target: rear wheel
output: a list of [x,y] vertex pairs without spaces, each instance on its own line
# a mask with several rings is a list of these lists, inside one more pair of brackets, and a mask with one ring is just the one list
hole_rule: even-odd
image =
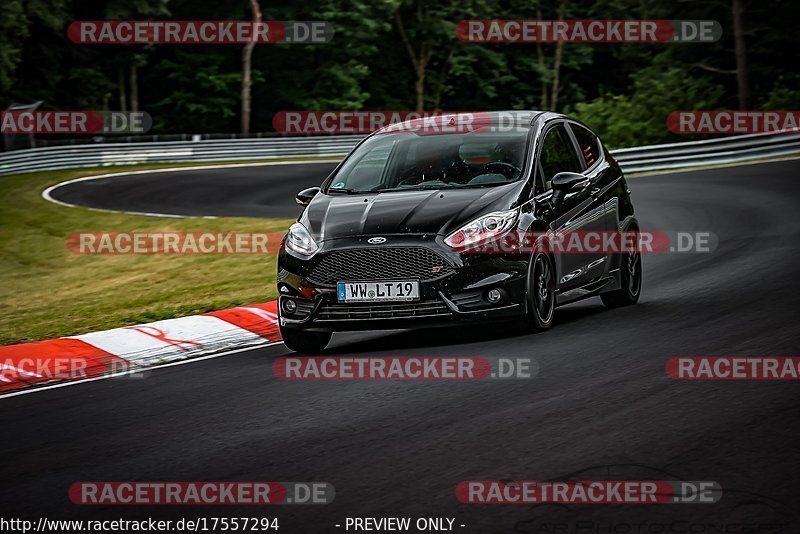
[[638,301],[641,292],[642,272],[641,254],[637,247],[632,247],[632,250],[625,254],[622,258],[620,266],[620,280],[621,288],[612,292],[600,294],[602,301],[607,307],[612,308],[626,306],[634,304]]
[[552,326],[555,307],[555,272],[551,258],[545,254],[535,254],[531,261],[527,292],[527,307],[528,325],[535,331],[547,330]]
[[329,332],[309,332],[301,330],[280,328],[281,336],[286,347],[295,352],[310,354],[321,352],[327,346],[333,334]]

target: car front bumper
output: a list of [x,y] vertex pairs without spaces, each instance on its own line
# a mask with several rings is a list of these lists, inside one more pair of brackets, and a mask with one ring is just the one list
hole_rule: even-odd
[[[388,237],[387,244],[375,245],[366,243],[369,235],[323,242],[316,256],[304,260],[284,250],[279,253],[278,264],[279,314],[281,327],[311,331],[342,331],[431,327],[451,325],[467,321],[487,321],[522,315],[525,310],[525,293],[529,256],[524,254],[493,254],[457,253],[444,243],[441,236],[404,234]],[[400,302],[341,302],[337,300],[336,283],[342,282],[384,281],[418,279],[420,290],[420,300]],[[502,295],[497,303],[488,302],[487,293],[496,288]],[[297,312],[289,314],[284,307],[284,301],[294,300]]]

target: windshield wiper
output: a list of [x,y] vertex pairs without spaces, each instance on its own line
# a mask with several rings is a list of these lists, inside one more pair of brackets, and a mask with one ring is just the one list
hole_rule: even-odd
[[409,191],[434,190],[454,188],[459,187],[449,183],[447,184],[441,184],[433,186],[417,186],[399,187],[383,189],[376,190],[375,192],[382,192],[405,191]]
[[327,192],[328,194],[335,193],[356,194],[365,193],[369,193],[366,191],[357,191],[353,189],[349,188],[328,188]]
[[466,184],[459,187],[464,189],[468,188],[477,188],[494,187],[498,186],[507,185],[515,182],[513,181],[509,182],[490,182],[478,184]]

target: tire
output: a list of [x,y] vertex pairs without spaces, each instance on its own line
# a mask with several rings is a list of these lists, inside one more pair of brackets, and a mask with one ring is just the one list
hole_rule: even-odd
[[526,326],[534,331],[543,331],[549,329],[553,323],[555,307],[555,286],[556,274],[552,259],[546,254],[538,253],[532,256],[526,293],[527,304],[526,319]]
[[[634,249],[622,257],[620,264],[620,289],[600,295],[602,301],[607,308],[614,308],[632,305],[638,302],[641,293],[642,277],[642,269],[641,254],[639,250]],[[631,231],[639,231],[635,229]]]
[[331,332],[309,332],[301,330],[280,328],[283,341],[287,348],[295,352],[308,354],[312,354],[322,352],[328,344],[332,336]]

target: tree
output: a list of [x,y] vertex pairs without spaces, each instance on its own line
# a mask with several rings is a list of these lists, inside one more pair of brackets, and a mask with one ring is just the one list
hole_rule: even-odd
[[64,28],[68,19],[66,0],[5,0],[0,11],[0,90],[8,90],[14,82],[16,69],[21,60],[23,43],[30,36],[32,26],[40,25],[51,30]]
[[[116,52],[113,57],[117,64],[117,78],[119,107],[122,111],[129,110],[135,112],[139,110],[139,68],[147,65],[149,56],[153,53],[154,47],[150,45],[140,45],[133,47],[127,47]],[[151,18],[164,17],[170,14],[168,7],[169,0],[110,0],[106,6],[105,19],[112,20],[145,19]],[[128,88],[126,92],[126,69],[128,73],[127,78]]]
[[433,54],[436,37],[441,39],[441,35],[435,36],[436,30],[430,27],[435,24],[428,9],[424,5],[422,0],[417,0],[414,12],[413,38],[406,29],[402,15],[399,9],[394,13],[396,24],[404,46],[408,54],[414,70],[415,78],[414,87],[416,98],[415,108],[418,113],[424,111],[425,81],[428,64]]
[[[550,109],[554,111],[557,110],[559,93],[561,88],[560,81],[561,68],[563,59],[564,43],[563,41],[559,41],[556,45],[553,63],[553,69],[552,82],[549,103]],[[558,20],[563,22],[567,5],[566,0],[559,0],[558,9]]]
[[[252,78],[251,77],[252,54],[255,46],[255,41],[251,41],[244,46],[242,54],[242,76],[241,99],[241,134],[248,134],[250,131],[251,93]],[[260,23],[262,19],[261,11],[257,0],[250,0],[250,6],[253,23]]]
[[237,117],[240,106],[241,73],[234,68],[235,62],[228,63],[226,55],[232,48],[205,52],[199,55],[190,47],[170,49],[174,58],[160,60],[156,71],[147,71],[164,86],[163,96],[148,106],[153,112],[154,130],[169,133],[182,133],[231,132],[237,130]]
[[749,70],[743,18],[744,12],[744,0],[732,0],[732,4],[731,8],[734,33],[737,84],[739,108],[743,110],[749,109],[750,105],[750,97]]
[[427,89],[426,82],[431,75],[436,77],[433,101],[438,106],[445,88],[445,80],[456,50],[464,44],[457,40],[455,32],[457,21],[474,15],[482,4],[482,0],[441,0],[437,2],[427,2],[423,0],[407,0],[398,4],[394,14],[395,25],[404,49],[413,69],[414,79],[414,98],[416,111],[421,112],[425,109]]
[[269,58],[259,57],[254,58],[254,72],[272,72],[271,84],[259,86],[254,98],[270,101],[273,106],[258,114],[261,120],[271,119],[270,111],[285,109],[363,109],[371,104],[380,109],[400,109],[394,105],[395,94],[402,92],[402,102],[406,100],[408,91],[397,84],[394,76],[383,76],[384,68],[398,56],[397,52],[404,53],[398,46],[389,46],[388,37],[392,29],[395,2],[375,2],[371,0],[317,0],[313,3],[294,2],[280,6],[279,17],[284,20],[325,20],[336,30],[332,41],[327,44],[279,44],[269,49],[276,51]]
[[650,143],[676,141],[675,136],[666,129],[667,116],[677,109],[712,109],[717,106],[724,92],[723,87],[705,79],[689,76],[685,67],[670,66],[665,58],[660,58],[652,65],[636,72],[633,76],[633,85],[628,94],[606,94],[588,103],[578,103],[568,108],[566,112],[589,125],[599,133],[606,144],[614,148],[633,146]]

